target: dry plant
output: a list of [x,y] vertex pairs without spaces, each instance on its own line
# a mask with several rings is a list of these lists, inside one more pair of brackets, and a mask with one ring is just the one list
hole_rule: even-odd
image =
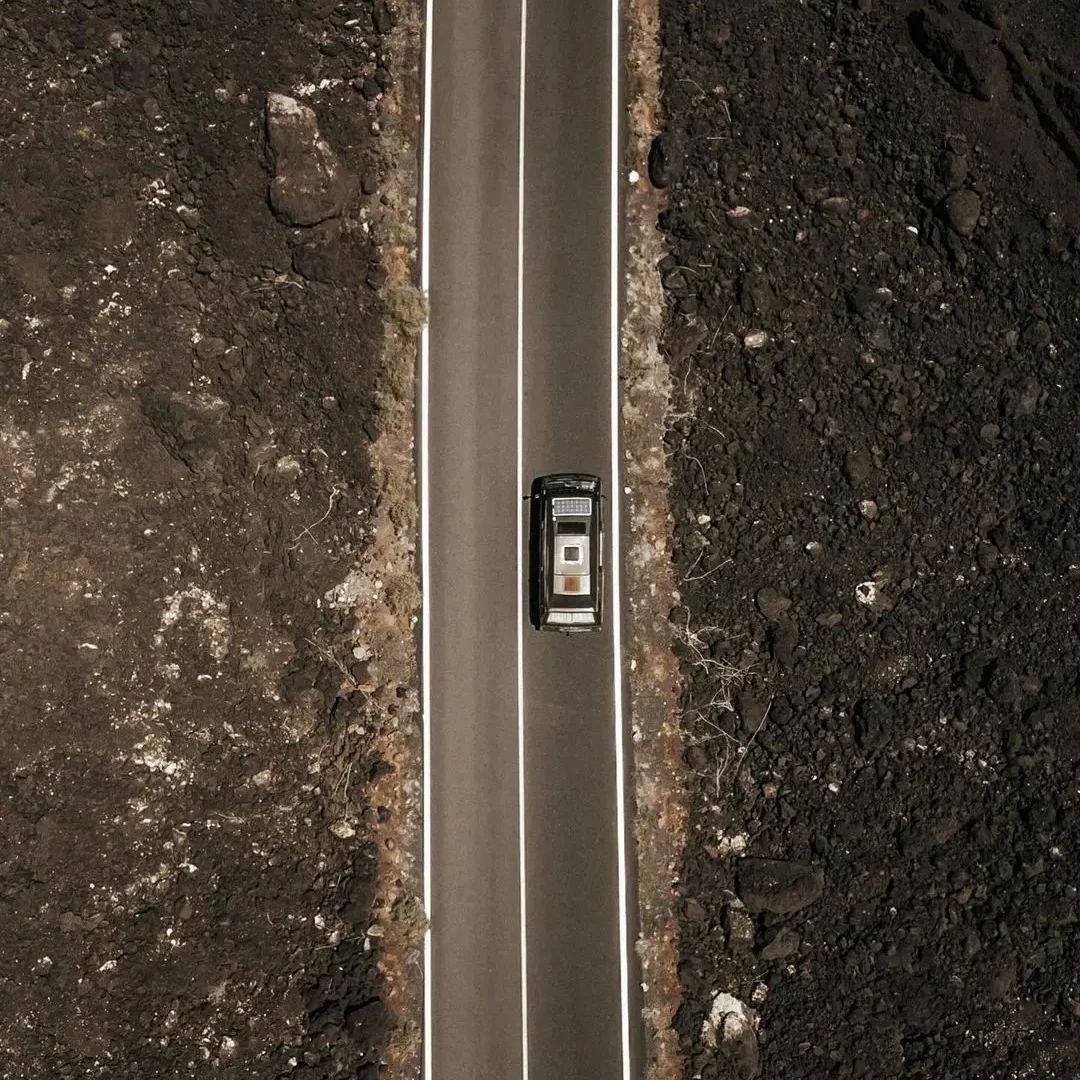
[[729,557],[722,560],[714,566],[698,573],[694,573],[704,556],[709,545],[704,539],[699,548],[698,554],[684,576],[680,580],[680,584],[705,580],[715,573],[729,565],[733,565],[733,560]]
[[410,575],[395,575],[386,582],[384,593],[385,601],[389,610],[398,616],[408,618],[418,611],[421,605],[421,593],[415,578]]
[[[720,784],[733,761],[738,761],[736,773],[768,715],[767,709],[756,729],[745,742],[726,730],[714,715],[719,712],[733,712],[733,692],[744,684],[750,673],[748,668],[712,656],[712,646],[719,641],[731,639],[724,637],[721,628],[714,626],[692,628],[689,608],[685,608],[686,620],[683,625],[674,624],[674,637],[685,648],[691,669],[699,669],[712,684],[712,694],[709,700],[700,706],[686,709],[681,716],[680,732],[685,746],[690,747],[723,741],[723,755],[711,773],[718,799],[720,791]],[[707,778],[709,773],[694,770],[700,778]]]
[[732,639],[724,637],[722,629],[716,626],[703,626],[691,630],[691,615],[688,607],[684,607],[687,619],[683,626],[675,625],[673,631],[674,638],[684,646],[689,654],[689,661],[692,667],[700,668],[729,688],[741,685],[748,673],[746,669],[724,660],[717,659],[711,655],[712,646],[718,641]]
[[689,710],[683,714],[685,745],[689,747],[721,742],[723,747],[722,752],[710,770],[694,769],[695,775],[702,779],[713,779],[715,796],[719,800],[722,782],[733,762],[736,766],[730,783],[736,782],[744,761],[766,721],[772,704],[771,699],[754,729],[745,741],[727,730],[718,722],[708,715],[711,710],[731,711],[731,683],[721,687],[707,704],[699,708]]
[[346,485],[335,482],[329,496],[329,504],[323,515],[311,524],[301,530],[293,540],[287,550],[291,552],[297,549],[303,541],[305,536],[312,536],[311,530],[326,520],[333,511],[335,502],[346,489]]
[[411,284],[402,284],[390,289],[386,297],[386,312],[407,339],[412,340],[417,339],[428,321],[429,313],[428,296],[418,287]]

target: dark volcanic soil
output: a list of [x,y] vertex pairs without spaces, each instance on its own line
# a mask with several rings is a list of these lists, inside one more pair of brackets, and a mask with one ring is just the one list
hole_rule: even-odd
[[[362,649],[357,657],[348,590],[336,593],[364,544],[373,497],[367,448],[378,429],[376,360],[380,275],[367,221],[379,198],[384,91],[392,84],[381,44],[394,19],[383,0],[218,3],[217,2],[5,3],[0,10],[0,770],[0,1068],[4,1077],[374,1077],[387,1023],[376,972],[375,859],[366,831],[365,780],[386,768],[370,756],[362,715],[333,704],[340,694],[365,702],[375,677]],[[268,93],[286,94],[274,119]]]
[[665,135],[651,157],[653,180],[670,185],[662,223],[672,252],[662,267],[669,304],[668,350],[683,412],[669,433],[684,605],[671,614],[683,637],[686,759],[692,778],[692,834],[684,865],[679,1028],[691,1078],[1061,1078],[1080,1077],[1080,565],[1077,500],[1080,418],[1080,9],[1070,0],[970,0],[927,4],[866,0],[668,0],[663,6]]

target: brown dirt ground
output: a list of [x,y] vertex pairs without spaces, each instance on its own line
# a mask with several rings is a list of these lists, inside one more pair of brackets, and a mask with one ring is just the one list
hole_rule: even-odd
[[[394,394],[408,388],[379,368],[384,268],[371,232],[383,215],[394,82],[383,45],[397,20],[382,0],[170,4],[89,0],[68,6],[8,2],[0,13],[0,495],[0,1050],[8,1077],[373,1077],[392,1021],[380,997],[376,828],[392,811],[369,800],[370,785],[395,767],[376,755],[379,718],[403,701],[352,616],[366,588],[406,614],[413,596],[383,596],[384,582],[351,573],[370,543],[377,498],[369,449]],[[316,228],[291,228],[272,214],[267,193],[276,165],[266,137],[266,96],[275,90],[311,106],[345,178],[335,213]]]
[[670,251],[661,262],[678,414],[668,434],[681,603],[672,611],[685,679],[682,722],[691,813],[681,879],[679,1034],[690,1078],[1068,1080],[1080,1075],[1080,622],[1076,489],[1079,413],[1077,293],[1080,246],[1080,21],[1076,4],[1059,0],[769,0],[668,0],[662,7],[664,132],[650,168],[669,196],[660,220]]

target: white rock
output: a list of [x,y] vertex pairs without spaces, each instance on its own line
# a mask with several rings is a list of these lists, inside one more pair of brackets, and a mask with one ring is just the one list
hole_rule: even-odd
[[740,1000],[725,992],[717,993],[713,1001],[709,1016],[703,1023],[703,1038],[707,1045],[714,1047],[721,1041],[725,1042],[740,1039],[756,1027],[756,1015]]
[[876,583],[872,581],[866,581],[856,585],[855,590],[856,600],[863,605],[873,608],[878,604],[878,589]]

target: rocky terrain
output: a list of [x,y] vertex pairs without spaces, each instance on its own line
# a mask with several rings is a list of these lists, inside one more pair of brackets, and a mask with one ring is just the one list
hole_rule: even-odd
[[[393,812],[372,794],[394,765],[380,757],[380,719],[416,708],[413,693],[389,679],[373,633],[353,613],[376,598],[407,628],[415,597],[357,572],[381,501],[369,448],[408,401],[408,374],[380,363],[387,295],[382,240],[395,210],[385,187],[393,162],[396,79],[386,46],[399,14],[384,0],[164,4],[150,0],[45,4],[12,1],[0,9],[0,497],[0,1069],[6,1078],[376,1077],[392,1023],[383,995],[375,831]],[[409,319],[407,295],[392,314]]]
[[1080,1075],[1080,538],[1077,533],[1080,307],[1080,9],[1066,0],[807,0],[803,2],[668,0],[662,6],[663,132],[650,151],[649,175],[664,191],[666,349],[676,387],[670,450],[681,602],[672,612],[686,686],[681,719],[691,800],[689,838],[681,873],[679,1032],[688,1078],[1067,1079]]

